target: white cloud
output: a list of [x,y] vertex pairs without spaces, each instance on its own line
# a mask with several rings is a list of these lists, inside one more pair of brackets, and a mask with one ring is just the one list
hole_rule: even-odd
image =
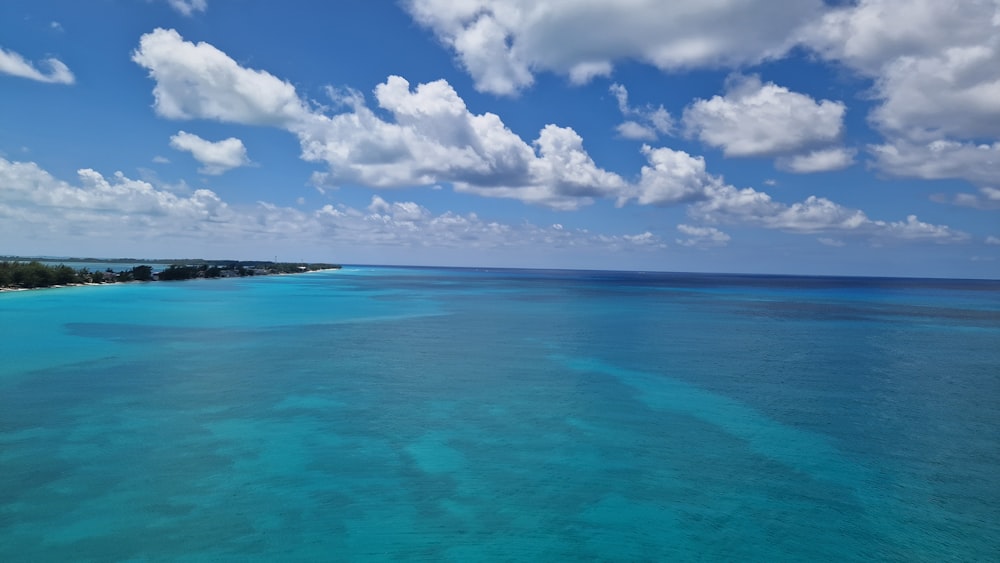
[[326,163],[331,171],[324,176],[324,185],[358,184],[376,187],[402,187],[450,182],[458,190],[491,197],[506,197],[557,208],[572,209],[590,202],[591,198],[615,195],[627,185],[623,179],[596,166],[582,146],[582,138],[571,129],[549,124],[530,146],[505,126],[498,116],[490,113],[476,115],[469,112],[464,102],[447,82],[440,80],[411,88],[409,82],[394,75],[375,88],[375,97],[379,106],[391,115],[392,121],[382,119],[366,106],[360,94],[349,92],[340,96],[340,101],[349,107],[349,111],[328,117],[314,113],[310,121],[297,129],[306,160]]
[[157,155],[152,158],[152,162],[159,164],[169,164],[170,160],[167,158],[160,155]]
[[621,137],[634,140],[654,140],[661,134],[669,134],[673,131],[674,125],[672,117],[662,105],[655,108],[650,105],[643,107],[634,107],[629,104],[627,88],[616,83],[610,86],[610,92],[616,97],[619,109],[623,116],[629,119],[618,125],[616,129]]
[[[156,188],[148,182],[129,179],[119,172],[109,179],[91,169],[81,169],[78,173],[79,185],[75,186],[55,178],[34,163],[12,162],[0,158],[0,216],[5,216],[5,222],[24,227],[30,231],[48,223],[48,230],[61,229],[68,233],[79,232],[95,232],[102,229],[120,233],[122,228],[127,227],[130,235],[141,237],[152,229],[162,234],[162,230],[189,229],[200,231],[210,225],[227,225],[232,217],[232,210],[210,190],[197,190],[185,197]],[[57,214],[61,219],[55,225],[50,218]]]
[[[526,223],[514,225],[481,219],[477,214],[435,213],[415,202],[392,202],[374,195],[367,210],[331,204],[309,211],[262,202],[250,206],[230,205],[211,190],[200,189],[184,196],[159,188],[148,182],[131,179],[118,172],[109,178],[91,169],[80,169],[76,185],[57,179],[33,162],[15,162],[0,158],[0,234],[7,240],[30,240],[49,239],[60,241],[60,248],[83,235],[93,238],[118,236],[124,231],[135,248],[152,248],[168,239],[176,246],[177,239],[198,239],[200,247],[230,244],[240,249],[248,239],[270,243],[285,240],[289,249],[309,245],[316,248],[387,247],[396,249],[449,248],[536,250],[580,249],[601,252],[662,248],[659,238],[647,232],[616,235],[593,233],[578,229],[542,227]],[[61,221],[51,221],[57,214]]]
[[644,125],[632,120],[627,120],[616,126],[616,130],[619,136],[626,139],[651,141],[656,140],[658,136],[656,130],[648,125]]
[[686,130],[708,145],[721,148],[726,156],[764,156],[795,152],[812,146],[834,142],[841,136],[846,108],[843,103],[824,100],[817,102],[807,95],[796,93],[770,82],[764,85],[758,76],[737,76],[729,79],[725,96],[715,96],[709,100],[697,100],[684,110],[683,119]]
[[978,194],[966,193],[962,192],[954,194],[935,194],[931,196],[931,200],[941,203],[949,203],[955,205],[980,209],[1000,209],[1000,189],[985,186],[980,188]]
[[878,73],[884,65],[905,57],[920,57],[939,53],[953,46],[974,44],[990,39],[990,28],[996,25],[996,3],[992,0],[962,0],[958,2],[942,2],[935,0],[859,0],[826,13],[803,30],[802,41],[827,58],[843,62],[860,71],[873,75]]
[[195,159],[204,166],[198,170],[205,174],[218,175],[234,168],[250,164],[244,144],[240,139],[232,137],[216,142],[208,141],[196,135],[181,131],[170,137],[170,146],[178,150],[190,152]]
[[44,60],[44,65],[48,67],[47,70],[40,70],[30,62],[25,59],[18,53],[0,48],[0,72],[45,83],[72,84],[76,81],[73,74],[65,64],[56,58],[49,58]]
[[855,150],[841,147],[820,149],[804,154],[778,158],[776,165],[781,169],[796,173],[812,173],[839,170],[851,166],[854,162]]
[[156,112],[171,119],[205,118],[247,124],[268,124],[286,129],[299,137],[304,160],[327,163],[330,171],[315,178],[315,183],[327,188],[349,183],[382,188],[452,183],[456,190],[494,197],[506,197],[557,208],[572,209],[591,202],[593,197],[616,196],[627,184],[620,176],[598,168],[583,148],[582,139],[571,129],[548,124],[530,145],[515,134],[494,114],[472,114],[450,84],[443,80],[418,85],[413,89],[402,77],[392,76],[374,90],[376,102],[392,119],[383,119],[368,107],[361,93],[330,91],[343,112],[329,116],[310,109],[299,98],[293,86],[265,72],[244,68],[210,44],[185,42],[176,31],[157,30],[144,36],[132,59],[149,69],[155,82]]
[[991,245],[1000,245],[1000,237],[993,236],[989,236],[985,238],[985,243]]
[[[691,202],[690,214],[706,222],[725,220],[800,233],[857,233],[875,237],[945,241],[961,240],[966,236],[947,227],[920,222],[914,217],[894,223],[869,219],[862,211],[845,208],[827,199],[815,197],[790,205],[773,201],[768,194],[750,189],[738,190],[707,172],[704,158],[668,148],[642,147],[647,162],[634,184],[596,165],[583,146],[583,140],[573,129],[547,124],[530,145],[509,129],[495,113],[472,114],[456,91],[444,79],[414,86],[402,77],[392,76],[375,88],[374,97],[380,111],[377,115],[358,91],[330,91],[341,112],[329,115],[304,105],[291,85],[267,73],[243,68],[212,45],[187,43],[176,32],[159,30],[144,36],[133,59],[147,67],[156,83],[157,111],[170,118],[204,118],[243,123],[261,123],[281,127],[299,136],[303,160],[326,163],[328,171],[313,176],[318,189],[350,184],[383,188],[452,184],[456,190],[491,197],[512,198],[557,209],[574,209],[600,198],[614,199],[619,206],[633,200],[642,205],[672,205]],[[781,121],[787,126],[815,127],[817,121],[826,123],[813,132],[795,132],[793,141],[776,139],[765,127],[765,141],[749,148],[734,144],[736,152],[776,151],[834,137],[841,127],[843,106],[832,102],[818,102],[751,77],[740,82],[723,104],[739,100],[751,109],[756,95],[770,112],[776,99],[792,105],[796,119]],[[398,227],[431,221],[411,216],[406,222],[376,201],[368,214],[390,219]],[[208,80],[206,69],[226,80]],[[456,223],[460,219],[447,216],[439,221]]]
[[[1000,66],[994,62],[1000,58],[1000,40],[994,39],[989,44],[957,47],[952,47],[933,57],[902,57],[885,66],[877,81],[877,89],[884,102],[871,113],[871,120],[884,132],[913,139],[944,138],[970,139],[987,137],[1000,138]],[[1000,35],[994,27],[994,34]]]
[[927,143],[915,143],[897,139],[896,142],[870,146],[869,150],[875,157],[878,168],[892,175],[928,179],[961,178],[978,185],[995,184],[1000,176],[1000,142],[985,144],[940,140]]
[[204,12],[207,8],[207,0],[166,0],[172,8],[184,16],[191,16],[195,12]]
[[707,222],[730,222],[747,224],[801,234],[837,233],[842,236],[851,235],[866,236],[874,240],[918,240],[945,243],[965,241],[970,235],[943,225],[936,225],[920,221],[915,215],[909,215],[905,220],[892,222],[871,219],[861,210],[848,208],[822,197],[810,196],[801,202],[786,204],[775,201],[768,194],[749,188],[740,189],[720,183],[709,188],[707,199],[690,206],[689,213],[694,217]]
[[732,239],[729,235],[714,227],[699,227],[683,224],[679,224],[676,229],[688,237],[684,239],[675,239],[678,245],[689,247],[702,247],[725,246]]
[[64,29],[62,25],[57,21],[51,21],[49,25],[50,29],[60,32],[64,31]]
[[846,246],[845,242],[841,240],[827,237],[821,237],[817,239],[823,245],[837,248]]
[[432,30],[441,41],[455,51],[461,65],[474,79],[477,90],[510,96],[533,83],[534,72],[547,71],[563,74],[578,84],[598,76],[610,75],[616,61],[637,60],[667,70],[752,64],[784,54],[792,45],[796,30],[819,14],[823,4],[818,0],[808,0],[779,4],[766,0],[719,0],[714,2],[642,0],[539,1],[535,0],[407,0],[404,4],[416,22]]
[[982,185],[984,175],[997,176],[996,160],[981,151],[984,146],[995,152],[996,141],[1000,138],[1000,35],[1000,4],[995,0],[965,0],[944,2],[937,0],[861,0],[856,3],[832,10],[804,31],[801,40],[827,58],[841,63],[874,81],[873,95],[880,103],[869,116],[870,120],[887,138],[886,143],[875,148],[878,168],[895,175],[922,178],[961,178]]
[[694,157],[685,152],[664,148],[653,148],[644,144],[642,151],[650,164],[642,167],[638,183],[630,189],[628,194],[619,198],[619,205],[624,204],[627,199],[634,198],[639,204],[663,206],[695,201],[706,198],[708,188],[721,183],[719,179],[707,173],[704,158]]
[[133,61],[149,70],[149,75],[156,83],[154,90],[154,108],[159,115],[172,119],[191,119],[198,118],[257,125],[288,126],[306,118],[308,111],[291,84],[281,80],[266,72],[243,68],[224,53],[208,43],[188,43],[174,30],[157,29],[142,36],[139,47],[132,55]]

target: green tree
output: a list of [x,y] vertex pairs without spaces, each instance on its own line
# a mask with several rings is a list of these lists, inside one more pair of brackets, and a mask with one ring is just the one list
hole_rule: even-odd
[[52,270],[44,265],[36,261],[33,261],[27,264],[18,264],[13,273],[13,284],[25,288],[32,288],[45,287],[53,285],[54,276]]
[[152,281],[152,268],[147,265],[134,266],[131,273],[134,280],[139,281]]
[[61,285],[65,285],[77,282],[77,274],[74,268],[61,264],[53,268],[52,269],[52,281],[56,284]]

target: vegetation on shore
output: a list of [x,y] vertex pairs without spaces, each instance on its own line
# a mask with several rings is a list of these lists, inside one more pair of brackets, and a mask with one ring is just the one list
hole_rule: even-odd
[[134,281],[167,281],[205,278],[236,277],[296,273],[326,269],[339,269],[340,265],[319,263],[298,263],[227,261],[195,261],[171,264],[165,269],[158,271],[147,265],[139,265],[117,271],[108,268],[103,271],[90,271],[87,267],[76,269],[64,264],[49,265],[36,261],[2,260],[0,264],[0,289],[30,289],[64,285],[116,283]]

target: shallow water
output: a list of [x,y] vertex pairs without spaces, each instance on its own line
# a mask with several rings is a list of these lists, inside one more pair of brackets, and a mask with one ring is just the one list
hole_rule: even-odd
[[987,282],[348,267],[342,270],[289,276],[71,288],[0,294],[0,473],[0,560],[670,560],[985,560],[1000,552],[1000,445],[1000,282]]

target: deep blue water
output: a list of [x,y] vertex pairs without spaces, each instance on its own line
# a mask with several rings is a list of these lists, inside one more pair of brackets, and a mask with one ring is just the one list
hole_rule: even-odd
[[81,287],[0,294],[0,561],[134,560],[487,560],[966,561],[995,559],[1000,545],[1000,282],[591,272],[346,267],[339,271],[283,276]]

